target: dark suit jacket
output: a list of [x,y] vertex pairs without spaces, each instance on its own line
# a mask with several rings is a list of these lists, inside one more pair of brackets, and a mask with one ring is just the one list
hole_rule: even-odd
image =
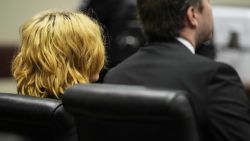
[[193,54],[179,42],[176,41],[171,43],[151,43],[144,47],[143,47],[136,53],[124,61],[116,67],[110,70],[106,76],[104,82],[118,84],[141,85],[172,89],[181,89],[189,92],[189,97],[191,101],[197,121],[201,139],[203,141],[250,141],[250,109],[245,91],[241,81],[238,75],[234,69],[226,64],[215,62],[206,58]]

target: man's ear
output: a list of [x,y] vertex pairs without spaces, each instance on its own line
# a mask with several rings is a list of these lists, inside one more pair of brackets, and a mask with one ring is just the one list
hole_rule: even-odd
[[188,25],[192,26],[193,27],[197,27],[198,25],[198,12],[197,14],[198,11],[195,7],[191,6],[187,9],[187,12],[186,17]]

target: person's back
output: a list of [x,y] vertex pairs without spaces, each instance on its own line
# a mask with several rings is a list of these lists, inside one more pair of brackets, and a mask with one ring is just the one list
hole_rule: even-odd
[[[148,38],[149,42],[136,53],[114,68],[109,71],[104,80],[105,83],[125,84],[134,85],[143,85],[171,89],[179,89],[188,91],[188,92],[197,121],[201,140],[214,141],[234,141],[239,140],[246,141],[250,141],[250,109],[247,97],[245,93],[244,88],[238,75],[234,69],[226,64],[218,63],[204,57],[198,55],[194,55],[194,48],[199,44],[209,39],[212,31],[211,25],[212,21],[209,12],[209,4],[207,0],[197,0],[195,4],[188,0],[186,4],[181,1],[173,2],[167,2],[167,0],[159,0],[155,1],[147,0],[138,0],[138,4],[139,14],[146,34]],[[173,8],[184,9],[178,13],[172,13],[169,11],[179,11]],[[183,15],[183,17],[170,17],[174,15]],[[177,22],[181,18],[186,20]],[[163,9],[169,9],[164,11]]]

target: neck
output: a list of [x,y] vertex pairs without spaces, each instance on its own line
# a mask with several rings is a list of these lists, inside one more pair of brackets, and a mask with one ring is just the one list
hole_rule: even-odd
[[184,39],[191,43],[191,45],[195,48],[196,48],[196,44],[197,46],[196,41],[195,35],[193,31],[187,29],[183,29],[182,32],[181,30],[179,36]]

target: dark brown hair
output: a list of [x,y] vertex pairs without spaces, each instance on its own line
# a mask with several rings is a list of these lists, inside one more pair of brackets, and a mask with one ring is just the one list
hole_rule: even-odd
[[171,40],[175,37],[179,35],[179,30],[183,27],[184,23],[184,17],[188,8],[192,5],[195,6],[201,6],[201,4],[202,0],[137,0],[137,7],[140,20],[143,27],[143,29],[149,41],[162,41]]

